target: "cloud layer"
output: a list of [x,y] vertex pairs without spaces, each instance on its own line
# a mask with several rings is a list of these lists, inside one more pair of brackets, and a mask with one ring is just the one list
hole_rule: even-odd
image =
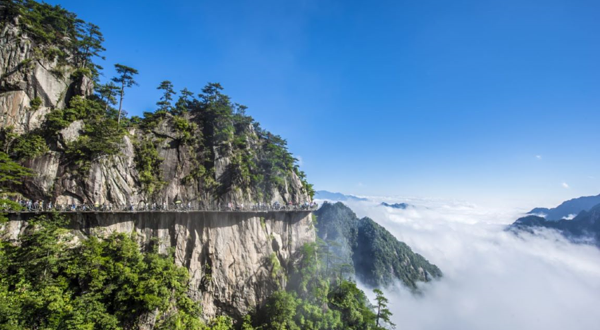
[[420,200],[397,200],[397,202],[407,202],[418,206],[404,210],[400,210],[377,206],[378,202],[348,202],[349,206],[360,216],[369,216],[389,230],[399,239],[440,267],[445,277],[440,281],[422,286],[424,295],[414,296],[400,288],[388,290],[386,294],[389,299],[394,321],[399,329],[546,329],[595,329],[600,323],[600,314],[595,311],[600,304],[600,250],[591,246],[571,244],[555,232],[548,230],[537,231],[536,235],[524,234],[516,235],[503,231],[505,225],[512,222],[519,216],[518,212],[502,210],[488,210],[464,203]]

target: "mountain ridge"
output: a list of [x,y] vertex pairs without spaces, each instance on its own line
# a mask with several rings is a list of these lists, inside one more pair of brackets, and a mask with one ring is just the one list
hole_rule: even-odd
[[589,210],[600,203],[600,195],[595,196],[585,196],[571,199],[563,202],[554,208],[534,208],[526,214],[533,215],[543,216],[550,221],[557,221],[572,216],[577,216],[580,212]]
[[317,218],[317,236],[328,244],[338,259],[337,266],[350,265],[357,279],[371,287],[384,287],[392,285],[397,281],[401,281],[404,285],[412,289],[417,289],[417,282],[427,282],[441,277],[442,273],[437,266],[431,264],[422,256],[412,251],[408,245],[399,241],[387,230],[368,217],[359,219],[353,211],[341,202],[333,204],[326,202],[315,214]]
[[315,192],[315,199],[319,199],[335,201],[368,201],[368,199],[367,198],[359,197],[352,195],[347,195],[342,193],[336,192],[331,192],[324,190],[319,190]]

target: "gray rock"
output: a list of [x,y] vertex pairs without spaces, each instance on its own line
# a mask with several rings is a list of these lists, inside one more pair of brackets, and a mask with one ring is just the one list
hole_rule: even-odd
[[[219,212],[142,212],[134,213],[66,213],[73,223],[75,236],[80,237],[95,235],[103,237],[112,233],[135,233],[141,246],[148,248],[157,241],[159,252],[164,253],[173,247],[176,264],[187,268],[191,277],[189,293],[202,304],[203,317],[209,319],[222,314],[226,314],[238,319],[255,307],[263,304],[268,296],[285,284],[285,275],[272,277],[270,257],[274,252],[284,270],[294,263],[302,246],[315,240],[315,231],[312,225],[310,212],[274,212],[259,214],[236,212],[229,213]],[[26,226],[27,214],[16,215],[5,225],[10,239],[15,240]]]
[[79,120],[72,122],[69,126],[59,131],[59,134],[63,142],[70,143],[77,140],[77,139],[81,134],[81,132],[83,129],[84,124],[82,120]]

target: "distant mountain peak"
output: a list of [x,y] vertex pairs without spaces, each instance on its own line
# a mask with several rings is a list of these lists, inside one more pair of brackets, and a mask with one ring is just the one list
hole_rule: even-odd
[[347,195],[342,193],[336,192],[332,192],[324,190],[320,190],[315,192],[315,194],[314,199],[318,199],[334,201],[368,201],[368,199],[359,197],[352,195]]
[[397,203],[391,204],[384,202],[383,202],[379,205],[396,209],[400,209],[405,210],[405,209],[414,207],[413,205],[405,203]]
[[541,216],[550,221],[558,221],[564,219],[572,219],[573,215],[577,215],[583,211],[588,211],[600,203],[600,195],[596,196],[588,196],[571,199],[562,203],[555,208],[535,208],[526,214],[531,215],[536,215]]
[[[543,227],[557,230],[564,236],[574,242],[592,243],[600,247],[600,201],[596,204],[591,206],[587,203],[595,202],[596,198],[600,200],[600,196],[591,196],[573,199],[565,202],[553,209],[537,208],[532,210],[528,215],[517,220],[507,228],[510,230],[522,230],[532,232],[532,227]],[[538,216],[546,214],[546,217]]]

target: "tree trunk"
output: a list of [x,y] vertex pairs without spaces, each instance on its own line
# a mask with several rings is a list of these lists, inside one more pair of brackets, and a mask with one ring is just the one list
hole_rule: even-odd
[[123,84],[121,89],[120,96],[119,108],[118,117],[118,124],[120,124],[121,115],[122,109],[122,102],[124,94],[124,84]]

